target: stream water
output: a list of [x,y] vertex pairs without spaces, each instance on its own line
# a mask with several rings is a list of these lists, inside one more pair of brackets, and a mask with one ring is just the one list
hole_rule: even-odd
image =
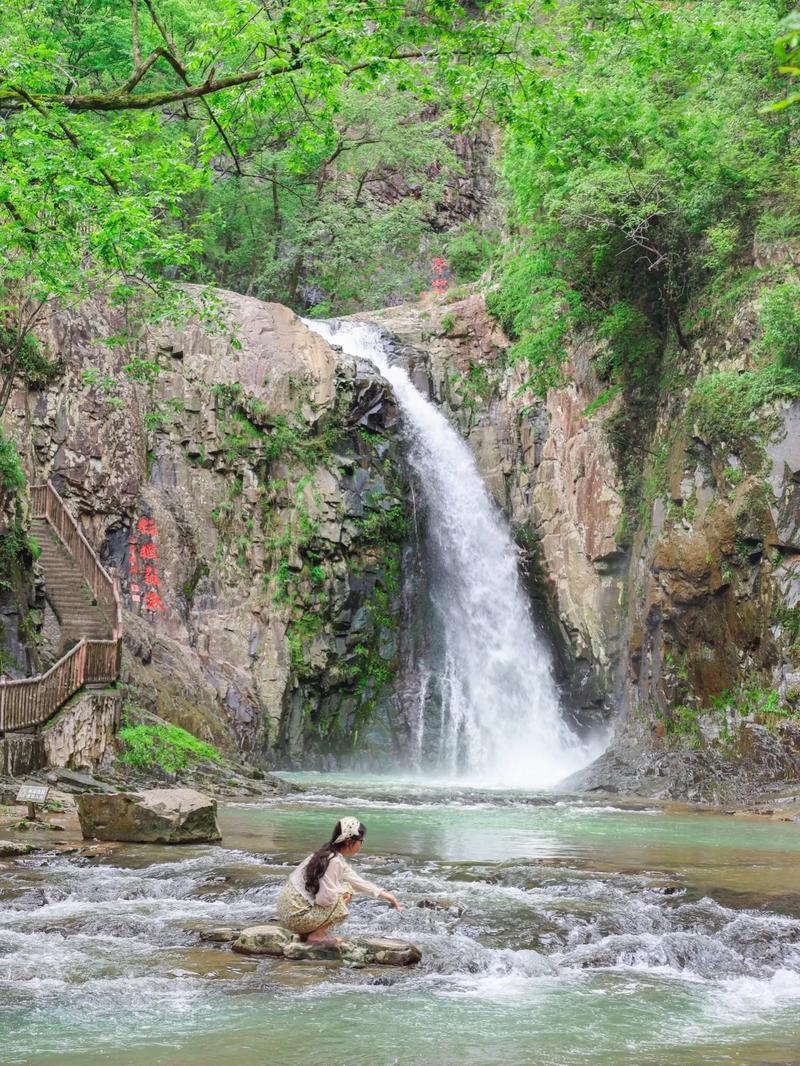
[[[500,1064],[506,1066],[760,1064],[800,1064],[800,829],[794,825],[645,806],[622,808],[575,796],[443,786],[385,778],[295,775],[309,790],[268,804],[227,806],[221,810],[223,846],[124,846],[96,865],[74,857],[24,858],[0,868],[0,1062],[68,1066],[104,1061],[141,1066],[257,1066],[382,1066]],[[220,924],[250,924],[268,920],[287,869],[322,841],[343,811],[357,814],[368,825],[367,845],[357,864],[364,874],[398,894],[406,906],[401,916],[369,899],[354,903],[347,929],[399,936],[419,944],[424,961],[412,970],[356,969],[245,958],[198,941],[197,929]],[[416,907],[423,898],[450,906],[442,911]]]

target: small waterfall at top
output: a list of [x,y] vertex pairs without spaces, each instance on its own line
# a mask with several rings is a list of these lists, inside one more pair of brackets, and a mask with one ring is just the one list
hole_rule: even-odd
[[[553,784],[600,753],[581,741],[563,722],[547,649],[535,631],[527,598],[519,580],[517,553],[506,523],[487,491],[470,450],[439,410],[419,393],[402,367],[390,365],[379,328],[366,323],[307,321],[308,326],[351,356],[369,360],[392,385],[402,415],[409,462],[420,483],[425,514],[427,578],[436,633],[416,666],[420,679],[418,702],[425,701],[426,707],[405,708],[418,733],[413,747],[436,764],[437,771],[498,784],[533,787]],[[438,722],[430,723],[434,677],[438,685]],[[434,731],[433,752],[423,731]]]

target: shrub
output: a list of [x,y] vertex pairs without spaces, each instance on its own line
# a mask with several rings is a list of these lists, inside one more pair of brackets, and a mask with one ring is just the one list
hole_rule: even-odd
[[15,443],[12,439],[7,437],[0,430],[0,494],[15,494],[21,491],[25,485],[25,476],[21,464],[18,451]]
[[787,368],[769,366],[740,374],[732,371],[718,371],[701,378],[694,386],[687,409],[689,419],[696,424],[701,434],[708,440],[724,442],[732,447],[739,447],[761,432],[754,416],[763,406],[781,399],[790,399],[800,396],[800,372]]
[[127,720],[117,735],[124,748],[119,761],[144,771],[159,768],[167,772],[174,772],[186,768],[190,763],[205,760],[219,764],[224,763],[224,758],[215,747],[201,740],[182,728],[171,724],[132,724]]
[[787,282],[770,290],[763,300],[760,317],[763,333],[757,347],[762,354],[780,367],[800,371],[800,285],[794,282]]
[[447,251],[451,273],[456,282],[471,282],[477,280],[488,267],[491,255],[491,244],[488,238],[473,227],[469,227],[450,240]]

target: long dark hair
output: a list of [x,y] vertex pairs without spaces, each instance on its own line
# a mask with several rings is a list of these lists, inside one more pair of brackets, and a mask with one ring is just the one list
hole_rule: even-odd
[[306,868],[305,875],[305,885],[309,894],[315,897],[319,889],[321,879],[326,872],[332,858],[355,840],[363,840],[366,833],[366,828],[360,821],[357,833],[338,843],[334,843],[342,833],[341,821],[338,821],[334,829],[329,842],[313,853]]

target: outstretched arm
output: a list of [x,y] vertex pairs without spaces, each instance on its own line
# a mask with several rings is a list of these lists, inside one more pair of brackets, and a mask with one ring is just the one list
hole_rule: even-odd
[[398,910],[402,909],[396,898],[390,893],[361,877],[360,877],[348,863],[343,873],[343,877],[353,888],[355,892],[370,896],[376,899],[382,899]]

